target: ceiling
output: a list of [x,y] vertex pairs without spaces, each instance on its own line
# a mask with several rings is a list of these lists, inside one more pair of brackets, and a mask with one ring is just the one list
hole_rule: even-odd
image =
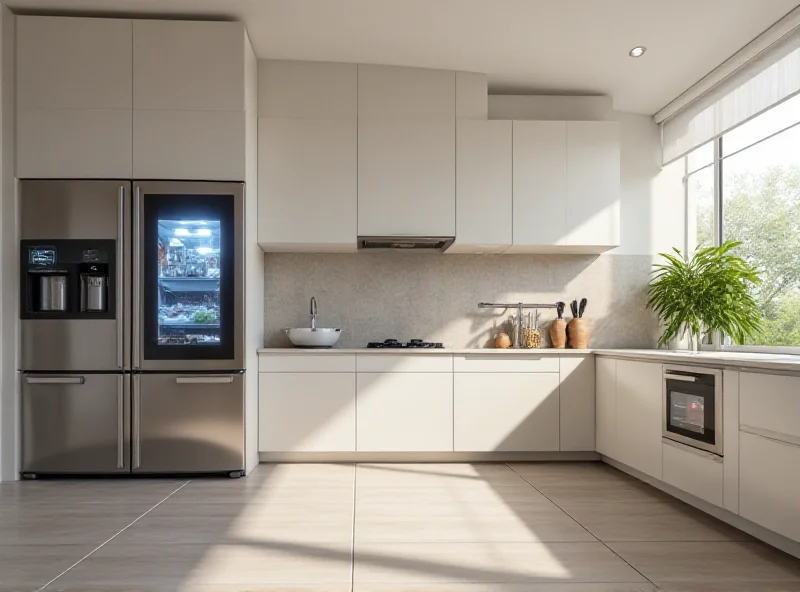
[[[653,114],[799,4],[795,0],[304,0],[2,0],[15,11],[66,14],[76,11],[92,14],[224,18],[244,21],[258,58],[374,63],[487,72],[492,93],[551,94],[602,94],[611,96],[617,110]],[[640,59],[629,58],[628,51],[637,44],[647,46],[647,53]]]

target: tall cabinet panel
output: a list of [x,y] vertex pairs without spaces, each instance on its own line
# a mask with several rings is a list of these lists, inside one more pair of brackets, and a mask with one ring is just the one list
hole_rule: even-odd
[[357,135],[357,65],[351,64],[266,60],[259,67],[259,228],[259,243],[266,251],[355,251],[357,234]]
[[616,454],[615,459],[657,479],[662,479],[662,364],[622,360],[616,360]]
[[[218,22],[136,20],[133,25],[133,175],[137,178],[155,178],[244,181],[245,177],[245,109],[244,90],[246,34],[243,23]],[[169,165],[180,154],[174,167]]]
[[132,22],[126,19],[114,19],[18,16],[17,24],[17,176],[23,178],[131,178],[132,65]]
[[620,166],[619,123],[609,121],[570,121],[566,123],[567,139],[567,184],[566,188],[567,220],[567,244],[595,247],[598,252],[619,245],[620,191]]
[[412,68],[358,65],[358,234],[364,236],[400,235],[455,236],[455,72]]
[[513,253],[538,252],[550,250],[554,247],[566,244],[566,220],[567,214],[566,199],[566,121],[513,121],[513,245],[508,252]]
[[448,249],[447,253],[480,252],[497,253],[505,251],[512,243],[512,121],[468,119],[457,121],[456,140],[456,242]]

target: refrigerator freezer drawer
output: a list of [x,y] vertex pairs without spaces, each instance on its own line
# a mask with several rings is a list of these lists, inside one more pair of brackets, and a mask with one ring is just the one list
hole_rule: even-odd
[[137,374],[133,376],[133,438],[132,465],[134,472],[148,473],[209,472],[226,472],[244,469],[244,376],[240,374]]
[[130,449],[130,377],[120,374],[85,374],[37,375],[25,374],[22,379],[22,427],[23,447],[22,471],[32,473],[70,473],[79,474],[128,472]]

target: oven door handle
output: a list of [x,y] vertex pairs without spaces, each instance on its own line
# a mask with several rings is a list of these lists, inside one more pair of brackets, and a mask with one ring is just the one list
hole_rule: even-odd
[[697,378],[693,376],[689,376],[673,374],[665,374],[664,377],[667,380],[674,380],[686,382],[696,382]]

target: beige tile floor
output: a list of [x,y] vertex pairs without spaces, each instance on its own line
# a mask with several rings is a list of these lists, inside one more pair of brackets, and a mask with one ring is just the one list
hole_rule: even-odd
[[262,465],[246,479],[44,481],[0,484],[0,591],[297,592],[635,592],[663,589],[678,591],[800,591],[800,561],[785,555],[712,518],[600,462],[516,464],[456,464]]

